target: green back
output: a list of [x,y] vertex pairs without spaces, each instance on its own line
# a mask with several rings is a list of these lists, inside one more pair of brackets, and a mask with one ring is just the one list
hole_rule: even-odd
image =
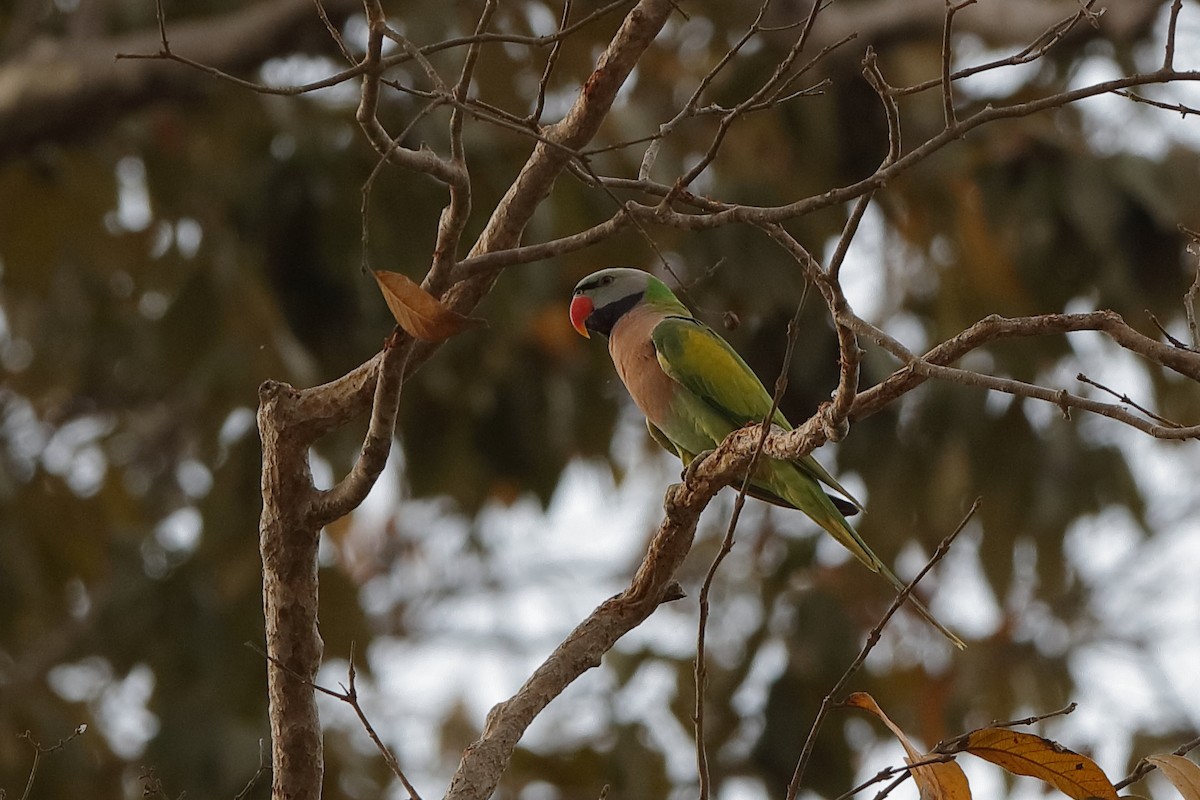
[[[658,324],[652,335],[659,362],[666,374],[703,400],[728,420],[733,428],[762,421],[771,408],[772,399],[759,379],[735,350],[722,337],[689,315],[668,317]],[[777,409],[773,418],[775,424],[789,431],[792,426]]]
[[[652,338],[660,365],[666,374],[704,402],[728,422],[731,430],[752,423],[760,423],[771,409],[772,398],[756,375],[735,350],[721,337],[710,328],[694,318],[685,309],[682,315],[667,317],[655,327]],[[861,510],[863,505],[846,490],[810,455],[792,462],[807,476],[836,490]],[[774,423],[784,430],[791,430],[792,426],[777,408],[772,418]],[[676,306],[683,308],[664,285],[662,286]]]

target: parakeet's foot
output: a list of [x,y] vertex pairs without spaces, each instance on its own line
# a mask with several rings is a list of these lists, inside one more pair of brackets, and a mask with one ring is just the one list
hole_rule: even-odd
[[685,466],[681,474],[681,478],[685,484],[691,484],[697,467],[702,462],[710,455],[716,451],[713,449],[708,449],[694,456]]

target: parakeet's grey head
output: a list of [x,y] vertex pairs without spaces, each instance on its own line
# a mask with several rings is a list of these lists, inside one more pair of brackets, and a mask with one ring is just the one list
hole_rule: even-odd
[[616,267],[594,272],[578,283],[574,290],[570,306],[570,316],[573,327],[583,336],[588,337],[590,331],[607,337],[618,320],[644,298],[648,291],[660,287],[670,295],[664,284],[646,272],[632,268]]

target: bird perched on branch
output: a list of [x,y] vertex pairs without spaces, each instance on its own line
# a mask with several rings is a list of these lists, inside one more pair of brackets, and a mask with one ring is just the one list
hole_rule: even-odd
[[[618,267],[597,271],[576,284],[570,305],[571,324],[584,338],[595,332],[608,338],[611,357],[622,382],[644,415],[652,437],[689,466],[696,456],[716,448],[728,434],[750,423],[762,423],[771,409],[773,400],[751,369],[723,338],[693,316],[663,282],[642,270]],[[749,494],[769,502],[803,511],[871,570],[884,576],[899,591],[906,586],[871,550],[845,518],[862,507],[811,455],[791,461],[761,458],[754,472]],[[960,649],[963,641],[934,618],[915,597],[909,598],[916,611]],[[772,423],[787,431],[792,427],[777,409]],[[847,499],[832,497],[822,489],[822,483]]]

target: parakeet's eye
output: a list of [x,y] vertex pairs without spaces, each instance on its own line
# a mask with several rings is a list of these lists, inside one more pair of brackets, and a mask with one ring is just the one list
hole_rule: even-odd
[[600,286],[606,286],[612,284],[614,280],[614,277],[610,275],[603,277],[600,282]]

